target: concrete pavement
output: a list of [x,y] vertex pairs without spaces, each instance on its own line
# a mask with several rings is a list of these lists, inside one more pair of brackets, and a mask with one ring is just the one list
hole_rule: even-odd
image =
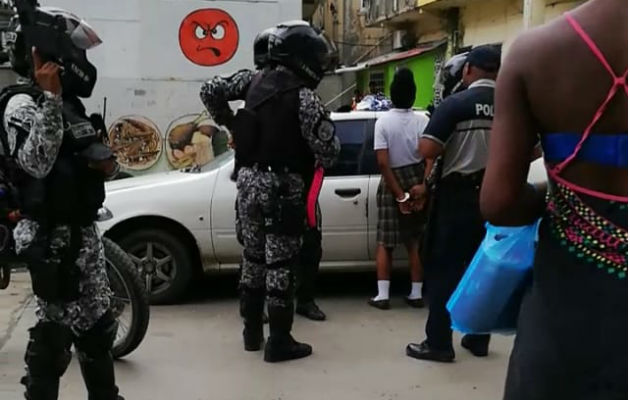
[[17,364],[9,359],[9,354],[4,351],[4,347],[16,331],[29,302],[32,298],[32,292],[30,286],[30,279],[27,272],[13,272],[10,285],[6,290],[0,290],[0,399],[9,399],[16,398],[14,394],[15,389],[11,383],[15,373],[14,369],[22,369],[19,363]]
[[[153,307],[149,331],[140,348],[116,365],[118,382],[127,400],[317,400],[325,399],[372,400],[461,400],[488,400],[501,398],[508,357],[514,338],[497,336],[492,339],[490,356],[484,359],[476,359],[458,345],[460,335],[456,335],[457,362],[453,364],[440,364],[418,361],[404,356],[404,348],[408,342],[422,340],[427,311],[410,309],[404,305],[401,298],[392,298],[393,309],[384,312],[366,306],[364,296],[330,295],[320,301],[322,308],[329,313],[329,321],[317,323],[296,316],[295,337],[314,345],[314,356],[301,360],[273,365],[262,362],[262,353],[244,353],[241,342],[241,322],[237,312],[237,300],[233,297],[206,299],[185,305]],[[18,383],[21,374],[27,329],[34,321],[33,309],[31,305],[26,310],[0,354],[0,399],[20,399],[22,389]],[[77,364],[74,360],[63,381],[60,400],[77,400],[86,398]]]

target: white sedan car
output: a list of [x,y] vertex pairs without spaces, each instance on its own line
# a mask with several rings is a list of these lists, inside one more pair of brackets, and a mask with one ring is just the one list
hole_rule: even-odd
[[[193,279],[202,272],[238,268],[241,252],[234,229],[236,186],[230,179],[233,168],[233,152],[221,154],[200,171],[175,171],[125,179],[108,183],[106,206],[113,214],[113,218],[101,224],[104,234],[115,241],[128,252],[146,278],[154,303],[174,302],[188,289]],[[323,254],[322,267],[368,267],[374,264],[377,218],[376,193],[380,180],[373,148],[374,127],[378,112],[332,113],[342,147],[339,159],[335,167],[327,171],[320,197],[323,219]],[[531,179],[537,181],[547,179],[541,163],[536,161],[530,173]]]

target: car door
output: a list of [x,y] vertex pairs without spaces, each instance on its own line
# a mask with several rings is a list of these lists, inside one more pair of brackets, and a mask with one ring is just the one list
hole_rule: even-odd
[[364,262],[369,259],[367,245],[367,205],[370,176],[361,172],[361,158],[368,126],[369,119],[345,119],[335,121],[337,135],[341,143],[341,151],[337,162],[334,167],[327,170],[319,199],[322,211],[323,257],[323,262],[338,264],[346,262]]

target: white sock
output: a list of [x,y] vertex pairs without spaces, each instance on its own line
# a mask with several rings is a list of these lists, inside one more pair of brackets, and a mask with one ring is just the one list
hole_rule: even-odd
[[412,282],[411,285],[411,291],[408,297],[411,300],[419,299],[422,298],[422,282]]
[[378,294],[377,296],[372,299],[374,300],[387,300],[389,299],[389,295],[390,281],[388,280],[378,280],[377,283],[378,290]]

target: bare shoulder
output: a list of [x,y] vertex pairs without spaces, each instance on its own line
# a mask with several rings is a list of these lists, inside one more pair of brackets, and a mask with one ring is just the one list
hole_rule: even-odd
[[503,66],[507,66],[518,71],[530,71],[543,67],[554,60],[561,58],[563,53],[567,51],[574,44],[570,26],[566,22],[564,17],[560,16],[544,25],[530,29],[520,35],[509,48],[508,54],[504,61]]

